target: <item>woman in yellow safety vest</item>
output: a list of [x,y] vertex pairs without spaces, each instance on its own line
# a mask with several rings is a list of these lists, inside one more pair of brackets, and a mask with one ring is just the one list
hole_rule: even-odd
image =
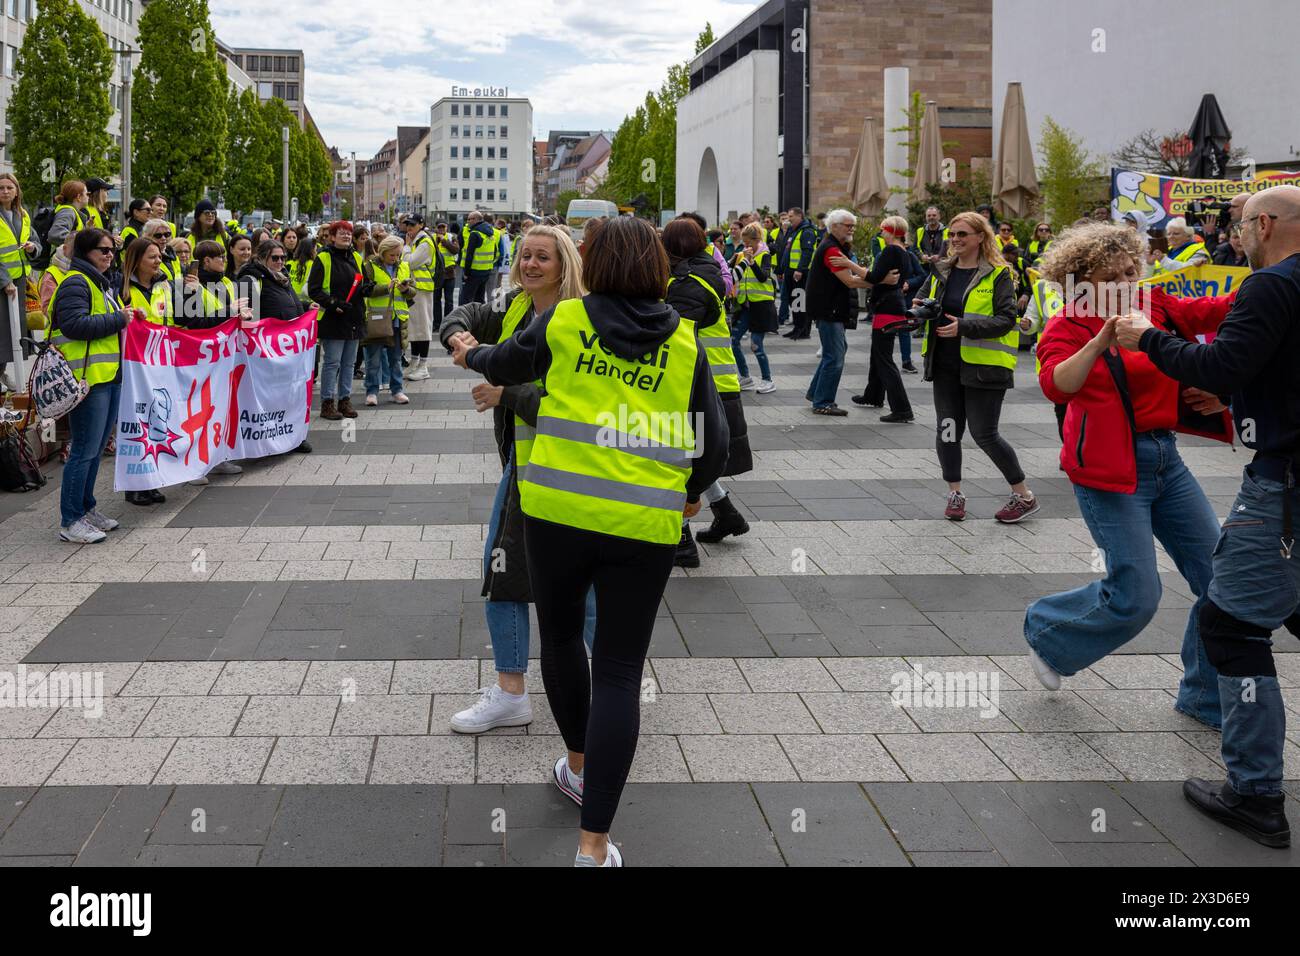
[[249,236],[239,235],[231,238],[228,244],[225,270],[227,278],[234,278],[253,259],[254,245],[253,239]]
[[[582,807],[575,866],[621,866],[621,854],[608,834],[637,745],[642,675],[659,604],[672,569],[682,516],[698,513],[699,496],[722,472],[727,451],[727,429],[710,366],[693,327],[662,300],[669,276],[667,257],[650,222],[630,216],[605,220],[586,240],[582,269],[588,296],[561,302],[503,343],[481,346],[466,332],[452,338],[454,362],[504,386],[543,381],[536,434],[520,487],[530,582],[539,620],[543,678],[552,712],[567,748],[552,768],[556,786]],[[586,593],[594,586],[597,606],[596,632],[589,665],[582,638]]]
[[120,235],[123,249],[135,239],[140,237],[142,229],[152,216],[152,212],[145,200],[137,198],[130,201],[125,225]]
[[217,242],[224,250],[229,247],[231,239],[224,225],[218,219],[215,205],[210,201],[205,199],[198,202],[195,207],[194,220],[188,238],[191,249],[195,249],[200,242],[208,240]]
[[12,173],[0,173],[0,373],[4,370],[17,349],[22,347],[14,339],[15,329],[19,339],[27,335],[26,308],[27,283],[32,271],[30,260],[40,253],[39,241],[32,233],[30,218],[22,204],[21,189],[17,179]]
[[183,275],[184,270],[171,244],[174,237],[170,224],[160,219],[151,219],[141,228],[141,237],[148,239],[157,245],[162,257],[159,268],[168,281],[179,282]]
[[961,441],[969,421],[972,436],[1012,488],[1008,504],[994,515],[1001,523],[1015,523],[1037,512],[1040,505],[1025,484],[1025,474],[1014,451],[997,430],[1005,391],[1013,386],[1019,345],[1018,314],[1013,273],[998,249],[997,239],[987,219],[975,212],[964,212],[954,216],[949,225],[949,257],[934,264],[933,276],[915,305],[923,298],[938,300],[941,316],[927,322],[923,342],[924,380],[932,382],[937,429],[937,450],[943,476],[949,487],[945,517],[956,522],[966,519],[965,498],[961,491],[962,467]]
[[[194,260],[197,264],[197,278],[203,305],[201,310],[203,322],[195,323],[180,322],[191,327],[210,327],[241,314],[238,302],[239,297],[233,281],[226,273],[227,253],[215,240],[204,240],[194,247]],[[192,314],[195,310],[191,308],[185,312],[185,318],[193,318]]]
[[383,381],[388,382],[393,402],[400,405],[409,405],[409,399],[403,391],[402,360],[403,348],[402,341],[415,291],[408,262],[402,261],[404,240],[396,235],[384,237],[368,264],[374,280],[374,288],[366,300],[367,322],[378,315],[390,319],[390,337],[363,341],[365,371],[366,406],[376,406]]
[[[519,496],[519,478],[527,467],[536,430],[541,391],[537,381],[501,387],[483,382],[474,386],[471,395],[479,413],[490,409],[503,473],[496,492],[485,541],[483,569],[486,625],[493,645],[497,682],[480,693],[474,705],[451,716],[451,728],[458,733],[480,733],[502,726],[523,726],[533,719],[526,684],[530,636],[529,607],[532,599]],[[581,299],[585,291],[581,284],[582,260],[567,230],[551,226],[534,226],[523,237],[511,268],[512,293],[489,303],[468,303],[449,313],[439,334],[444,346],[462,332],[484,342],[500,342],[523,333],[535,319],[563,301]],[[583,638],[590,648],[595,632],[595,596],[588,592]]]
[[94,491],[101,455],[116,427],[121,383],[121,334],[132,314],[122,303],[106,274],[112,265],[116,251],[112,236],[104,230],[89,228],[78,231],[73,244],[71,268],[57,287],[50,302],[51,341],[68,362],[75,377],[91,386],[87,395],[68,415],[71,437],[69,458],[63,469],[60,496],[60,540],[82,544],[101,542],[119,523],[98,511]]
[[88,201],[84,213],[89,225],[112,232],[107,208],[108,193],[112,185],[104,179],[93,177],[86,181],[86,186],[88,193]]
[[295,293],[299,301],[305,308],[309,306],[310,299],[307,293],[307,284],[309,271],[317,253],[317,245],[315,239],[305,234],[299,234],[298,239],[287,261],[286,268]]
[[152,214],[151,218],[159,219],[163,221],[168,225],[173,237],[179,234],[175,222],[168,219],[169,204],[167,198],[159,194],[155,194],[148,199]]
[[47,234],[48,241],[55,246],[61,245],[69,234],[74,233],[90,225],[89,216],[85,211],[89,200],[89,193],[84,182],[77,180],[71,180],[63,184],[56,198],[54,218]]

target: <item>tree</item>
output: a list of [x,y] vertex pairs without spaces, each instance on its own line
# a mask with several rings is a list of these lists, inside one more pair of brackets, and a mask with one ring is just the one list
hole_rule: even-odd
[[262,115],[274,142],[269,164],[272,187],[264,199],[265,205],[260,207],[270,209],[280,215],[283,198],[282,189],[282,129],[288,127],[290,132],[289,147],[290,160],[289,181],[290,198],[298,197],[300,213],[314,213],[322,208],[321,195],[331,190],[332,170],[328,155],[315,133],[302,128],[283,100],[272,98],[262,104]]
[[1091,159],[1081,140],[1046,116],[1043,122],[1038,152],[1043,159],[1038,177],[1043,205],[1049,220],[1063,226],[1072,222],[1098,205],[1098,187],[1103,175],[1099,164]]
[[220,184],[227,144],[227,81],[210,22],[207,0],[151,0],[137,21],[142,55],[132,93],[135,179],[147,188],[166,195],[175,209],[190,208],[202,195],[206,187]]
[[[1181,131],[1174,131],[1162,136],[1149,127],[1124,143],[1112,154],[1111,165],[1116,168],[1161,175],[1186,177],[1190,175],[1191,153],[1187,143],[1181,150],[1179,147],[1186,134]],[[1232,148],[1229,152],[1228,166],[1239,166],[1245,159],[1248,150],[1242,148]]]
[[279,137],[275,136],[265,116],[256,91],[251,87],[239,93],[232,84],[227,98],[228,138],[225,175],[222,184],[224,203],[233,211],[249,212],[255,209],[264,208],[275,187],[274,160]]
[[573,200],[585,198],[580,191],[573,189],[569,189],[560,192],[557,196],[556,201],[557,212],[562,215],[565,215],[569,205]]
[[113,165],[106,157],[113,151],[113,140],[107,129],[113,112],[108,89],[115,61],[101,28],[74,0],[43,0],[18,52],[15,67],[19,79],[14,83],[9,109],[15,172],[32,197],[52,195],[63,180],[108,175]]
[[[667,76],[657,92],[648,92],[643,104],[623,121],[614,137],[606,186],[624,202],[643,193],[649,203],[640,210],[643,215],[653,210],[656,216],[660,209],[660,196],[667,203],[675,203],[676,121],[677,104],[689,91],[689,63],[670,65]],[[697,37],[694,50],[696,56],[715,41],[710,23]]]
[[910,202],[907,207],[909,220],[918,223],[923,222],[925,209],[932,205],[940,210],[942,221],[947,222],[959,212],[975,210],[981,204],[992,203],[991,182],[987,173],[981,170],[972,172],[968,178],[951,183],[927,184],[925,199]]

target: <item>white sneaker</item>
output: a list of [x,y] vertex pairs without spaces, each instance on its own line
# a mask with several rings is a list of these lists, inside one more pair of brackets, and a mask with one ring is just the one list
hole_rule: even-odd
[[532,721],[531,705],[527,693],[516,699],[495,685],[475,691],[479,696],[472,706],[453,715],[450,722],[451,728],[458,733],[477,734],[498,727],[524,726]]
[[101,513],[96,508],[86,514],[83,520],[92,527],[100,531],[107,532],[115,530],[120,526],[118,521]]
[[421,357],[417,357],[414,361],[413,367],[409,369],[406,376],[407,380],[425,380],[430,378],[430,374],[427,366],[427,358]]
[[205,486],[209,484],[209,479],[205,476],[201,476],[198,478],[188,481],[188,484],[194,486]]
[[235,475],[242,474],[242,467],[232,462],[227,461],[219,463],[212,467],[209,473],[219,475]]
[[82,544],[97,543],[104,540],[107,536],[104,532],[93,526],[83,517],[69,526],[61,528],[59,536],[61,540],[72,543]]
[[757,393],[762,394],[770,393],[775,391],[776,387],[773,381],[769,380],[761,380],[757,387]]
[[560,757],[556,762],[553,769],[553,780],[559,789],[579,806],[582,805],[584,779],[582,774],[575,773],[569,766],[567,754]]
[[816,350],[815,355],[815,357],[820,358],[822,355],[822,348],[820,347]]
[[597,863],[594,857],[578,852],[575,857],[574,867],[623,867],[623,862],[621,854],[614,842],[607,837],[607,856],[604,863]]
[[378,405],[378,399],[377,395],[367,394],[365,401],[366,406],[374,407]]
[[755,382],[751,376],[744,376],[739,379],[739,386],[741,390],[750,390],[755,388]]
[[404,405],[409,404],[410,401],[408,396],[403,392],[399,392],[393,395],[392,400],[395,404]]
[[1061,675],[1050,667],[1036,652],[1031,646],[1029,652],[1030,660],[1036,676],[1044,687],[1050,691],[1058,691],[1061,686]]

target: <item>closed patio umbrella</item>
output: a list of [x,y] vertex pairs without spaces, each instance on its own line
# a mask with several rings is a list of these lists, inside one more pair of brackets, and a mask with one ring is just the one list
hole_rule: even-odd
[[1002,115],[997,162],[993,184],[995,207],[1002,215],[1017,218],[1029,216],[1031,199],[1041,194],[1036,176],[1021,83],[1012,81],[1008,86]]
[[911,196],[913,200],[924,201],[927,197],[926,185],[939,182],[942,173],[943,157],[941,136],[936,101],[927,101],[921,129],[915,173],[911,185]]
[[883,170],[883,166],[873,118],[868,116],[864,120],[863,130],[852,165],[847,190],[855,210],[867,217],[879,216],[890,196]]

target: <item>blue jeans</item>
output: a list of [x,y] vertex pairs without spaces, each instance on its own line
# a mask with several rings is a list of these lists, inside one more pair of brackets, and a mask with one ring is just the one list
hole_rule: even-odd
[[1156,563],[1154,540],[1159,540],[1198,599],[1190,610],[1182,644],[1181,655],[1184,672],[1174,708],[1210,726],[1222,723],[1217,672],[1208,659],[1199,631],[1199,615],[1211,582],[1211,557],[1219,532],[1217,518],[1202,490],[1179,456],[1172,432],[1147,432],[1136,437],[1138,487],[1132,495],[1074,485],[1076,499],[1106,568],[1106,577],[1073,590],[1045,597],[1028,606],[1023,629],[1028,643],[1047,664],[1062,675],[1071,676],[1118,649],[1141,632],[1156,614],[1162,589]]
[[400,344],[395,344],[401,340],[395,336],[393,346],[387,346],[381,343],[364,345],[365,365],[365,386],[367,395],[378,395],[385,380],[387,380],[392,394],[396,395],[403,390],[402,360],[402,350]]
[[[495,668],[498,673],[526,673],[529,659],[530,626],[528,604],[524,602],[488,600],[485,604],[485,616],[494,653]],[[484,574],[488,571],[493,558],[492,551],[495,543],[510,485],[514,480],[513,451],[497,488],[484,547]],[[592,646],[595,631],[596,613],[595,593],[593,589],[588,592],[583,637],[589,650]],[[522,540],[518,547],[523,550]]]
[[912,337],[910,333],[902,333],[897,335],[899,345],[901,361],[905,364],[911,362],[912,348]]
[[78,521],[97,506],[94,489],[103,451],[112,435],[117,422],[121,383],[100,383],[90,387],[87,397],[68,414],[71,435],[69,457],[63,468],[60,495],[61,526],[67,527]]
[[805,398],[813,403],[814,408],[824,408],[835,404],[835,399],[843,370],[846,350],[845,327],[843,323],[820,320],[817,323],[822,352],[819,364],[810,383]]
[[322,400],[339,400],[350,397],[358,346],[358,340],[321,339],[320,342],[322,350],[322,367],[320,379]]
[[[1208,592],[1209,600],[1228,615],[1272,633],[1300,609],[1300,553],[1287,560],[1281,554],[1283,484],[1254,474],[1248,469],[1213,553],[1213,579]],[[1285,712],[1276,674],[1238,675],[1219,675],[1219,689],[1223,713],[1222,755],[1230,784],[1236,792],[1246,795],[1278,794],[1282,791]],[[1291,491],[1292,523],[1300,522],[1300,491]],[[1241,636],[1241,640],[1257,641],[1271,648],[1271,638]]]
[[743,378],[749,376],[749,368],[742,351],[743,337],[748,331],[751,337],[752,347],[759,366],[761,376],[763,380],[771,380],[770,364],[763,343],[766,332],[749,332],[750,314],[748,307],[742,307],[737,314],[736,319],[732,327],[731,337],[732,347],[739,375]]

